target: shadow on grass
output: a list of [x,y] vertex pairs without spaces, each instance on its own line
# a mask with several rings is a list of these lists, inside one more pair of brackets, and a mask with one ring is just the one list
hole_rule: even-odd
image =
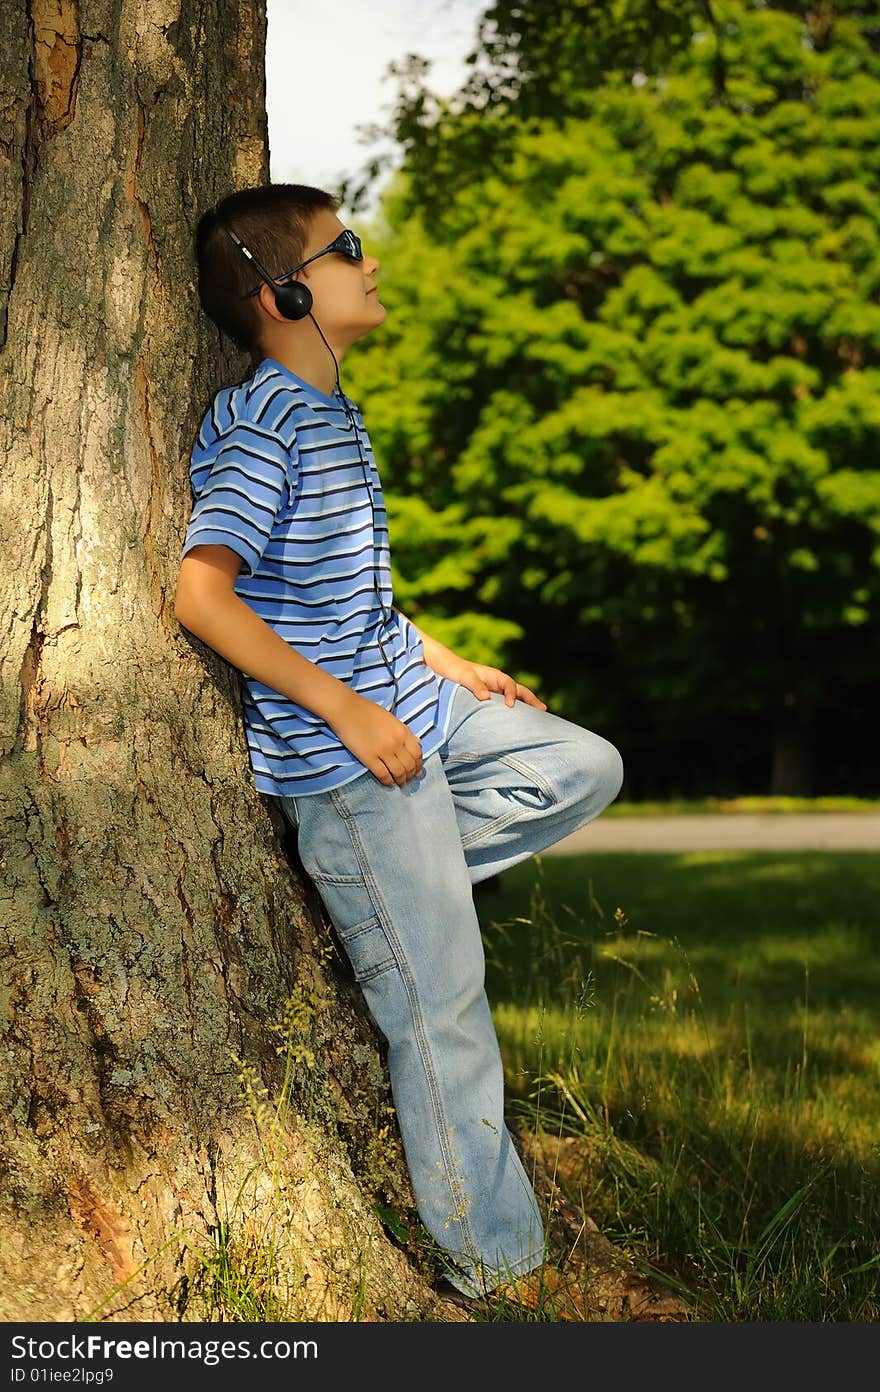
[[875,1066],[880,1059],[873,1020],[878,991],[880,854],[728,853],[535,859],[504,874],[493,893],[475,895],[487,949],[487,987],[504,1055],[511,1115],[567,1157],[559,1184],[608,1237],[698,1291],[704,1318],[730,1320],[866,1320],[879,1314],[877,1233],[880,1229],[880,1112]]

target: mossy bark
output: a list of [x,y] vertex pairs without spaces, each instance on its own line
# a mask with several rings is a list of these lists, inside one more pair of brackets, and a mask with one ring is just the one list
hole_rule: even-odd
[[419,1250],[390,1240],[372,1205],[404,1213],[412,1201],[378,1040],[346,967],[327,954],[331,936],[313,891],[302,880],[283,817],[252,785],[240,716],[237,673],[175,622],[172,602],[190,503],[188,458],[199,417],[214,391],[248,369],[200,314],[191,245],[200,210],[233,189],[268,180],[263,0],[218,0],[208,7],[171,0],[11,0],[0,8],[4,97],[0,419],[3,442],[0,737],[3,832],[0,925],[7,953],[2,982],[0,1318],[7,1320],[264,1318],[419,1318],[430,1304]]

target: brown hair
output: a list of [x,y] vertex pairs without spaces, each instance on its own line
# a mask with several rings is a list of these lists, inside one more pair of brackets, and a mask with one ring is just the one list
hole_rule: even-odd
[[272,276],[280,276],[303,260],[310,216],[319,208],[337,212],[342,200],[325,190],[305,185],[279,183],[245,189],[227,196],[201,216],[195,233],[195,257],[198,270],[197,289],[203,312],[242,350],[259,353],[260,311],[256,296],[243,298],[247,291],[264,283],[253,265],[224,229],[222,224],[227,222]]

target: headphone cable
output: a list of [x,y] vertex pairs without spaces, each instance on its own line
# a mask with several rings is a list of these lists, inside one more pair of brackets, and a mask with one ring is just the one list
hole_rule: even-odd
[[[372,524],[372,539],[374,550],[374,560],[372,576],[374,590],[379,601],[381,614],[381,620],[383,624],[391,621],[386,613],[384,600],[377,583],[375,564],[375,512],[371,487],[368,476],[368,467],[361,449],[356,423],[349,410],[348,399],[342,391],[339,376],[339,366],[331,347],[310,310],[309,315],[333,358],[336,371],[336,382],[345,412],[351,428],[364,474],[364,479],[370,501]],[[391,676],[394,687],[394,694],[390,709],[393,714],[399,699],[398,680],[385,652],[381,636],[377,633],[377,639],[384,662]]]

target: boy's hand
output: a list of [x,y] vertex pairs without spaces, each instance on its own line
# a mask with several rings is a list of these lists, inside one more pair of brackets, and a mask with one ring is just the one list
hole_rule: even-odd
[[547,710],[547,705],[529,689],[504,672],[494,667],[472,662],[458,658],[455,664],[450,663],[443,674],[469,689],[480,699],[489,699],[491,691],[500,692],[505,695],[505,703],[510,707],[518,699],[539,709]]
[[422,772],[422,754],[420,742],[407,725],[383,707],[349,689],[344,695],[341,703],[326,722],[352,754],[386,786],[403,785]]

